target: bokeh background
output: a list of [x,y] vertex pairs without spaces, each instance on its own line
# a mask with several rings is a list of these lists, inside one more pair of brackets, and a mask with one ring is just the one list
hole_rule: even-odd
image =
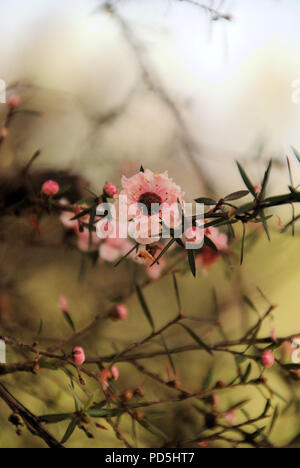
[[[300,6],[297,0],[239,0],[201,3],[231,16],[231,20],[218,18],[201,7],[179,0],[123,0],[112,2],[123,22],[101,10],[103,3],[94,1],[13,0],[0,3],[0,25],[1,53],[0,78],[21,95],[23,108],[33,111],[19,114],[10,130],[10,136],[1,148],[0,169],[4,176],[25,164],[39,147],[43,151],[35,164],[36,169],[67,170],[88,180],[93,190],[99,191],[107,179],[119,184],[121,174],[132,174],[142,165],[156,171],[168,169],[170,174],[184,189],[188,200],[213,193],[219,196],[243,188],[234,160],[241,161],[256,184],[260,182],[269,157],[275,159],[269,192],[278,194],[287,191],[288,177],[285,157],[289,155],[295,180],[300,182],[300,170],[290,146],[300,148],[300,103],[295,102],[296,80],[300,79]],[[64,230],[55,216],[42,221],[43,242],[36,245],[27,219],[10,220],[0,229],[6,240],[0,243],[0,324],[2,329],[25,341],[34,335],[43,319],[45,342],[65,337],[69,330],[57,306],[58,296],[64,294],[69,300],[74,320],[79,328],[128,290],[137,270],[126,261],[117,271],[109,265],[88,266],[84,278],[78,279],[83,254],[58,244]],[[229,274],[222,260],[206,275],[200,273],[195,281],[190,275],[180,276],[179,281],[184,311],[188,316],[211,320],[213,287],[217,290],[225,329],[234,339],[253,321],[253,313],[241,299],[246,293],[263,313],[265,305],[256,288],[260,287],[271,301],[278,306],[273,318],[279,336],[300,331],[299,302],[299,233],[281,235],[274,216],[271,244],[262,235],[249,247],[243,267]],[[19,374],[5,380],[16,396],[38,414],[64,411],[73,408],[73,399],[64,375],[42,371],[38,376]],[[81,342],[92,355],[113,352],[116,342],[120,348],[147,332],[147,322],[143,322],[139,305],[134,297],[129,301],[130,319],[125,323],[102,323]],[[191,404],[181,403],[173,407],[165,406],[155,415],[161,428],[173,436],[187,438],[197,427],[197,419]],[[170,319],[176,305],[171,279],[167,277],[150,287],[145,294],[158,325]],[[190,353],[174,357],[181,381],[187,387],[197,389],[212,364],[203,353]],[[0,401],[0,447],[43,446],[40,442],[25,431],[20,439],[7,422],[9,411]],[[293,407],[281,416],[273,432],[273,441],[285,445],[300,431],[298,414]],[[149,389],[148,398],[162,397],[167,391],[143,379],[131,366],[121,365],[120,389],[145,384]],[[222,394],[220,406],[226,408],[237,399],[253,398],[246,410],[256,415],[264,407],[264,401],[256,389]],[[111,431],[101,431],[92,442],[77,430],[68,446],[120,447]],[[233,377],[232,359],[220,354],[215,362],[215,375],[226,380]],[[289,398],[290,392],[283,379],[271,371],[270,380],[284,398]],[[198,322],[199,331],[213,341],[219,336],[208,322]],[[157,359],[148,364],[156,372],[166,373],[165,359]],[[168,344],[177,344],[185,339],[174,329],[168,336]],[[155,445],[147,433],[139,431],[140,446]],[[277,212],[283,221],[290,219],[290,210],[286,208]],[[55,427],[56,435],[64,435],[64,424]],[[271,325],[268,321],[263,331],[267,336]],[[0,104],[0,115],[5,116],[5,106]],[[125,431],[129,430],[129,421],[124,421]],[[300,392],[295,383],[294,395]]]

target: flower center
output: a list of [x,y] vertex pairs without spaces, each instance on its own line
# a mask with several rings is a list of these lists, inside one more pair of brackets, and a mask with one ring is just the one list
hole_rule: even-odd
[[156,213],[160,210],[158,206],[153,206],[151,205],[156,204],[160,205],[162,201],[160,196],[153,192],[147,192],[143,194],[142,194],[139,199],[139,203],[144,205],[143,209],[144,209],[145,214],[149,214],[148,215]]

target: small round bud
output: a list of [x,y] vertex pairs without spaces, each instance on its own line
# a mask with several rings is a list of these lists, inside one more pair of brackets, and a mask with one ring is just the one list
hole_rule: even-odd
[[262,355],[262,362],[265,368],[270,368],[273,366],[275,359],[273,352],[269,350],[265,350]]
[[17,95],[14,95],[10,96],[10,97],[8,101],[9,106],[13,108],[15,108],[19,106],[21,102],[20,97]]
[[1,136],[4,140],[5,139],[8,137],[8,129],[6,127],[2,127],[1,132]]
[[144,413],[142,411],[138,410],[135,412],[135,416],[138,421],[142,420],[144,416]]
[[218,394],[213,394],[212,397],[212,402],[213,406],[215,406],[216,407],[219,403],[220,399]]
[[227,423],[231,425],[233,425],[235,421],[236,417],[236,415],[235,411],[231,410],[233,411],[229,411],[225,414],[224,418]]
[[114,380],[117,381],[119,378],[119,370],[117,366],[116,365],[112,365],[110,371],[111,369],[111,373]]
[[138,396],[142,398],[144,397],[145,391],[144,393],[144,388],[142,387],[137,387],[134,392],[134,395]]
[[261,186],[259,184],[255,184],[253,188],[254,188],[254,191],[258,194],[261,190]]
[[201,448],[206,448],[208,445],[209,444],[205,441],[200,441],[202,442],[198,442],[197,445]]
[[226,384],[223,380],[219,380],[216,384],[216,388],[226,388],[227,385]]
[[128,317],[128,311],[127,307],[123,304],[118,304],[116,307],[116,312],[118,316],[121,320],[126,320]]
[[109,197],[112,198],[118,193],[118,189],[117,188],[114,184],[110,183],[106,183],[108,184],[105,184],[104,189],[105,194]]
[[73,350],[73,356],[74,362],[78,365],[82,365],[85,361],[86,358],[84,349],[82,347],[78,346],[76,346]]
[[45,195],[49,196],[53,196],[57,194],[59,192],[60,188],[59,184],[56,182],[51,180],[47,180],[42,186],[42,191]]
[[128,390],[126,391],[125,391],[122,397],[123,401],[123,402],[127,403],[128,402],[133,398],[133,394],[132,391]]
[[67,300],[65,296],[60,296],[59,298],[58,305],[61,310],[66,312],[70,312],[70,308]]

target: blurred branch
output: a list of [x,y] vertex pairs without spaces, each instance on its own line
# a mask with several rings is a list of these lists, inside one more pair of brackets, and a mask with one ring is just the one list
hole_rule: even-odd
[[155,76],[155,74],[146,57],[144,51],[144,46],[138,39],[130,25],[111,3],[110,1],[107,1],[101,8],[115,20],[119,27],[124,37],[134,54],[137,62],[141,71],[143,80],[148,88],[160,98],[171,112],[179,129],[181,142],[185,153],[188,159],[196,173],[199,180],[208,194],[214,194],[214,188],[212,185],[203,174],[203,170],[199,165],[197,158],[199,155],[199,150],[195,142],[190,134],[187,126],[177,106]]
[[37,436],[44,440],[47,445],[51,448],[64,448],[48,431],[43,428],[37,417],[33,414],[25,407],[6,389],[4,385],[0,383],[0,398],[9,406],[13,413],[19,415],[23,420],[29,430],[32,434]]
[[210,18],[214,21],[221,19],[223,19],[227,21],[231,21],[233,17],[229,14],[225,14],[214,8],[208,5],[201,3],[200,3],[196,0],[176,0],[179,2],[185,2],[200,8],[211,14],[212,18]]

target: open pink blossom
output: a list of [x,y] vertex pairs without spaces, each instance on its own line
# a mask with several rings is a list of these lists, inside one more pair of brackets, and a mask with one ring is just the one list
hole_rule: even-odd
[[198,266],[206,270],[212,266],[219,258],[221,253],[228,251],[228,239],[227,235],[221,232],[215,227],[210,227],[205,230],[205,235],[214,243],[218,250],[217,252],[209,247],[205,246],[200,250],[196,257],[196,261]]
[[78,365],[82,365],[85,361],[86,358],[84,349],[82,347],[78,346],[76,346],[73,350],[73,354],[74,362]]
[[227,235],[219,231],[217,228],[213,227],[208,227],[210,228],[205,229],[205,234],[215,245],[219,251],[227,251],[228,249],[228,239]]
[[[114,262],[118,261],[121,257],[125,255],[133,248],[134,244],[127,239],[119,239],[107,238],[101,242],[99,250],[99,254],[101,259],[109,262]],[[129,256],[132,257],[132,254]]]
[[204,238],[204,230],[199,227],[195,226],[190,226],[192,227],[187,228],[184,233],[183,236],[183,240],[186,245],[186,249],[188,245],[194,246],[195,249],[202,247]]
[[136,235],[129,234],[139,243],[148,244],[157,241],[157,237],[160,233],[160,225],[159,220],[164,216],[164,212],[169,210],[172,205],[178,206],[178,202],[182,204],[184,194],[179,186],[174,183],[172,179],[168,177],[168,172],[157,174],[147,169],[145,172],[141,172],[129,178],[123,176],[121,181],[123,189],[118,196],[117,206],[117,210],[120,214],[121,208],[126,209],[127,219],[131,220],[133,224],[128,229],[135,228]]
[[49,196],[53,196],[57,194],[59,192],[60,188],[59,184],[56,182],[52,180],[47,180],[42,186],[42,192],[45,194]]

